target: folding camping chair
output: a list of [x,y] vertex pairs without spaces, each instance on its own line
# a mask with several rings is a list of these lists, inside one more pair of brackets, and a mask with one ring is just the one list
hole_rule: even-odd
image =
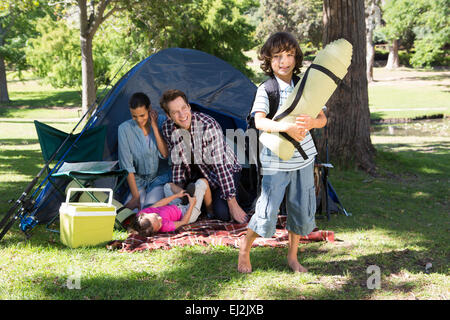
[[[126,170],[114,169],[119,161],[102,161],[106,134],[106,126],[99,126],[85,131],[80,138],[78,134],[70,136],[68,142],[61,149],[54,159],[58,160],[64,157],[64,163],[58,168],[48,169],[50,174],[48,180],[63,197],[65,193],[59,186],[55,179],[61,178],[67,180],[68,182],[73,181],[80,187],[84,188],[91,187],[96,180],[103,178],[109,178],[118,179],[112,192],[116,192],[125,180],[128,173]],[[44,161],[47,162],[64,141],[68,134],[38,121],[34,121]],[[102,202],[91,192],[87,192],[94,202]],[[53,219],[47,223],[47,230],[54,231],[48,228],[56,219],[59,215],[55,215]],[[73,197],[80,196],[75,193]]]

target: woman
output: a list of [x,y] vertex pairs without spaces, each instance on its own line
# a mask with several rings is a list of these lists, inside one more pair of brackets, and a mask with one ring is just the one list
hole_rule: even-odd
[[130,97],[129,106],[132,119],[126,121],[119,126],[118,131],[118,155],[120,167],[128,171],[127,181],[130,191],[128,196],[125,201],[125,207],[140,210],[146,206],[155,203],[164,197],[164,184],[170,181],[170,170],[159,167],[159,159],[167,159],[168,155],[167,145],[161,135],[159,127],[166,118],[163,116],[158,116],[157,112],[152,110],[150,100],[146,94],[139,92]]

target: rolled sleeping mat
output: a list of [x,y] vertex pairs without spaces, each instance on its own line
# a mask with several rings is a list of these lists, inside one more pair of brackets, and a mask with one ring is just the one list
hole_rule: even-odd
[[[315,119],[337,87],[338,83],[346,74],[350,65],[352,57],[352,45],[346,39],[339,39],[330,43],[318,53],[312,64],[307,70],[290,95],[274,116],[273,120],[281,122],[295,123],[295,118],[301,114],[306,114]],[[271,133],[263,132],[260,136],[260,142],[283,160],[288,160],[294,155],[295,146],[279,133]],[[299,101],[297,95],[300,91],[301,95]]]

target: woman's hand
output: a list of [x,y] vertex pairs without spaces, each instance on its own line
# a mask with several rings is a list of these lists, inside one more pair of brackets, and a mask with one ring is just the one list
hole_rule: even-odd
[[151,123],[152,126],[156,126],[157,128],[158,122],[158,113],[153,109],[149,111],[149,112]]
[[141,210],[140,197],[134,198],[136,197],[132,197],[124,206],[129,209],[132,210],[136,208],[137,208],[139,212]]

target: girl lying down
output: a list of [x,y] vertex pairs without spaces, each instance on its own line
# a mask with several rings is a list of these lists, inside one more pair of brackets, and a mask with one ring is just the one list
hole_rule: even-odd
[[[201,213],[202,202],[204,201],[207,209],[211,208],[212,200],[210,188],[206,179],[202,178],[189,186],[184,190],[172,183],[167,183],[164,187],[164,192],[166,197],[157,202],[150,207],[144,208],[131,218],[128,228],[128,233],[135,234],[145,237],[149,237],[159,232],[171,232],[186,224],[195,222]],[[182,198],[188,197],[188,203],[183,205]]]

